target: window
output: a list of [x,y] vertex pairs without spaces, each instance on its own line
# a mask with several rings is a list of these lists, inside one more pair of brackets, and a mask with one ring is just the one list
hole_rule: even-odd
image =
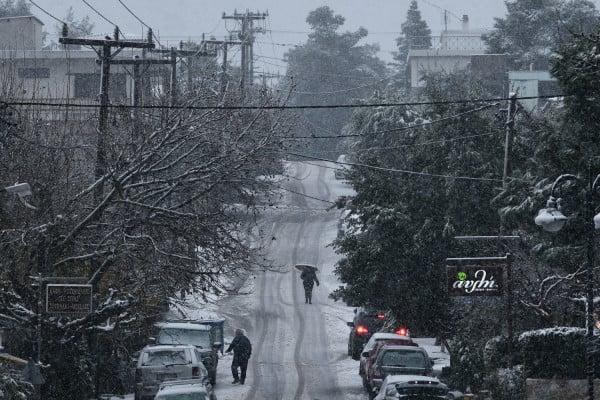
[[18,68],[18,74],[19,78],[28,79],[39,79],[46,78],[44,79],[50,78],[50,68],[38,68],[28,67],[26,68]]
[[[75,98],[89,98],[93,99],[97,98],[100,92],[100,73],[79,73],[75,75]],[[122,98],[126,98],[126,75],[121,73],[117,74],[110,74],[109,89],[109,96],[111,99]]]

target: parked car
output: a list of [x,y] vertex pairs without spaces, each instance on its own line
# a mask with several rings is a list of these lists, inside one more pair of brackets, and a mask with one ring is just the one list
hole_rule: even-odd
[[218,363],[218,351],[223,345],[222,341],[217,341],[217,334],[215,326],[203,320],[198,321],[188,321],[166,322],[157,323],[156,326],[159,330],[156,340],[156,344],[185,344],[194,345],[199,351],[202,357],[202,361],[205,367],[208,371],[210,381],[213,386],[216,382],[216,374]]
[[423,348],[414,346],[388,345],[383,345],[368,372],[367,379],[367,390],[373,395],[378,392],[385,377],[389,375],[413,375],[432,376],[433,372],[433,363],[428,354]]
[[375,332],[364,346],[359,362],[359,374],[362,378],[363,386],[367,387],[367,374],[373,362],[376,358],[380,348],[384,345],[395,345],[418,346],[410,337],[393,333]]
[[174,380],[195,379],[205,384],[210,384],[208,373],[202,362],[202,355],[196,347],[191,345],[155,345],[146,347],[140,351],[135,374],[135,391],[134,396],[135,400],[153,400],[158,390],[161,383],[168,380]]
[[364,346],[373,334],[383,327],[386,313],[365,307],[360,307],[354,310],[355,314],[352,322],[347,322],[347,325],[352,328],[349,335],[348,346],[348,355],[352,357],[355,360],[359,360]]
[[375,398],[375,400],[421,400],[425,399],[430,400],[448,400],[448,387],[438,379],[433,377],[427,377],[415,375],[388,375],[382,382],[381,388]]
[[159,385],[159,389],[154,399],[155,400],[217,400],[216,395],[211,384],[206,385],[198,380],[178,380],[176,381],[170,381],[164,382]]

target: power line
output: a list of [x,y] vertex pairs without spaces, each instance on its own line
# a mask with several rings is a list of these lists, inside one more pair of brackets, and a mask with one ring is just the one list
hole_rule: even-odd
[[85,0],[82,0],[83,4],[84,3],[97,14],[106,21],[112,25],[116,27],[118,26],[115,24],[101,13],[92,6]]
[[414,171],[395,169],[357,163],[340,162],[321,158],[292,152],[286,152],[286,154],[299,157],[316,160],[330,162],[335,164],[367,168],[381,171],[402,173],[412,175],[432,177],[448,179],[478,181],[494,183],[498,182],[502,183],[502,179],[459,176],[455,176],[439,174],[434,174]]
[[41,7],[36,3],[32,0],[29,1],[33,4],[33,5],[39,9],[47,15],[52,18],[59,22],[59,23],[63,25],[66,24],[66,23],[53,15]]
[[[421,106],[432,105],[442,105],[498,102],[510,100],[510,98],[492,98],[490,99],[472,99],[437,101],[410,102],[398,103],[344,104],[316,105],[273,105],[251,106],[213,106],[159,105],[140,105],[136,106],[121,104],[112,104],[108,107],[123,109],[132,109],[136,108],[145,109],[154,109],[161,110],[165,109],[182,110],[290,110],[313,109],[341,109],[364,108],[391,107]],[[11,101],[3,103],[10,105],[21,106],[35,106],[83,108],[100,108],[98,104],[53,103],[37,101]],[[569,97],[572,95],[554,94],[556,95],[534,96],[530,96],[518,97],[517,100],[562,98]],[[395,130],[410,129],[405,127],[394,129]]]
[[156,41],[158,45],[162,47],[161,43],[160,42],[154,33],[151,27],[149,26],[136,15],[122,0],[118,0],[121,5],[137,20],[144,26],[152,32],[153,37]]

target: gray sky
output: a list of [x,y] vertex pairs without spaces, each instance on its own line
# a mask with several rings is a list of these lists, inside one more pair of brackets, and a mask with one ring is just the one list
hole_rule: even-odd
[[[346,18],[345,30],[354,30],[361,25],[369,31],[368,43],[379,43],[381,50],[380,57],[390,61],[390,52],[395,50],[395,38],[399,36],[401,22],[405,20],[410,0],[245,0],[221,0],[217,1],[197,0],[120,0],[142,21],[153,28],[163,45],[176,46],[180,40],[190,39],[200,40],[202,33],[221,39],[228,35],[228,30],[240,29],[232,20],[222,20],[222,13],[230,15],[236,10],[240,12],[247,10],[261,12],[268,11],[269,15],[263,26],[268,32],[257,36],[255,50],[256,66],[266,71],[280,69],[282,54],[292,45],[304,43],[309,29],[305,21],[309,12],[323,5],[327,5]],[[464,14],[469,15],[471,29],[492,29],[495,17],[504,17],[506,12],[504,0],[419,0],[419,9],[434,34],[444,30],[444,8],[447,12],[448,29],[460,29],[461,25],[459,18]],[[145,27],[117,0],[85,0],[95,9],[120,28],[127,38],[141,38]],[[73,7],[77,20],[88,15],[95,26],[95,32],[103,36],[115,28],[81,0],[34,0],[39,6],[60,19],[64,17],[69,6]],[[46,24],[45,30],[54,34],[57,22],[32,4],[31,11]],[[598,8],[600,0],[593,0]]]

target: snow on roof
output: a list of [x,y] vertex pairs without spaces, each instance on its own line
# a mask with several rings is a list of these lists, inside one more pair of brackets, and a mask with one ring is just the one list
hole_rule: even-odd
[[142,350],[147,352],[149,351],[153,351],[168,350],[174,349],[191,348],[195,349],[195,346],[187,344],[170,344],[166,345],[151,345],[147,346]]
[[407,336],[401,335],[394,333],[375,332],[372,336],[374,340],[381,339],[403,339],[410,340],[411,338]]
[[211,331],[211,326],[198,323],[190,322],[160,322],[155,324],[158,328],[186,329],[189,330],[207,331]]
[[413,381],[423,381],[440,382],[438,378],[428,376],[418,375],[403,375],[389,375],[385,378],[386,380],[384,383],[390,384],[402,382]]

